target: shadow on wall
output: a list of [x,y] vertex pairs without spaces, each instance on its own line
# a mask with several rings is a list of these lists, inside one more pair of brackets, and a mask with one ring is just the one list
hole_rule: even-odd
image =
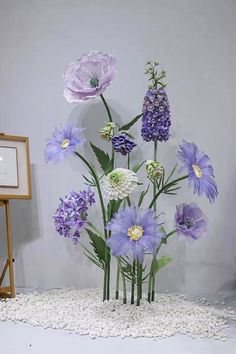
[[[90,146],[90,140],[95,145],[99,147],[106,152],[110,152],[111,144],[106,141],[102,140],[99,135],[99,131],[109,120],[103,103],[98,101],[94,103],[82,103],[76,106],[68,118],[67,123],[73,123],[79,127],[83,127],[86,129],[84,134],[87,140],[83,147],[83,154],[85,158],[89,160],[94,161],[94,155],[92,150]],[[127,111],[118,103],[109,99],[108,103],[112,116],[113,120],[120,125],[133,119],[135,115],[132,115]],[[139,159],[141,162],[143,158],[140,148],[136,148],[136,150],[133,155],[134,155],[134,160]],[[124,164],[124,157],[116,154],[117,163],[120,167],[120,161],[123,166]],[[135,129],[136,127],[132,128]]]
[[[233,279],[226,282],[222,281],[223,285],[219,290],[227,293],[235,299],[236,297],[236,229],[234,221],[235,219],[235,209],[231,206],[235,205],[236,193],[236,185],[231,183],[229,188],[226,194],[225,192],[225,205],[222,205],[222,217],[220,225],[219,234],[222,235],[223,240],[224,244],[223,252],[227,252],[226,254],[231,258],[232,256],[232,264],[234,264],[234,271],[232,278]],[[228,266],[223,264],[222,266],[223,270],[225,267],[225,272],[232,272],[232,270],[228,268]],[[235,175],[235,171],[231,171],[233,172],[229,175]],[[219,251],[222,252],[222,249]]]
[[[24,259],[24,253],[22,249],[25,245],[30,243],[41,237],[40,236],[40,225],[39,221],[40,217],[39,212],[38,199],[36,185],[39,185],[36,182],[36,165],[32,164],[31,167],[32,191],[32,196],[33,196],[31,200],[14,200],[10,201],[11,225],[12,231],[13,253],[15,260],[15,276],[17,283],[21,284],[25,284]],[[7,254],[6,233],[5,220],[5,216],[3,212],[1,212],[0,220],[1,224],[1,239],[0,256],[2,260],[7,258]]]

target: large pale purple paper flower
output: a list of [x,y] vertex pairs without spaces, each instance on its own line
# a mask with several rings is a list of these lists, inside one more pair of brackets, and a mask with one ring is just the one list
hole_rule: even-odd
[[138,260],[141,264],[143,261],[145,251],[146,252],[154,254],[164,235],[161,231],[160,225],[156,220],[154,212],[150,209],[138,209],[131,207],[127,207],[120,210],[113,218],[108,225],[108,230],[111,231],[111,235],[107,242],[108,247],[110,247],[111,251],[114,256],[127,256],[131,261]]
[[92,99],[103,93],[107,86],[109,86],[111,82],[114,78],[116,73],[116,61],[115,57],[109,54],[104,54],[97,51],[93,51],[84,55],[79,59],[69,64],[65,70],[63,77],[64,83],[65,83],[64,96],[69,103],[77,103],[81,102],[85,100]]
[[189,143],[184,140],[182,145],[180,145],[180,149],[178,152],[178,158],[183,162],[183,166],[181,170],[187,171],[190,184],[194,187],[194,193],[197,193],[200,197],[204,193],[208,198],[211,203],[214,201],[218,193],[217,186],[215,181],[213,169],[210,163],[209,157],[205,153],[201,152],[198,148],[194,143]]
[[84,143],[84,139],[81,135],[85,128],[78,128],[71,126],[67,126],[66,128],[62,129],[55,127],[54,131],[51,138],[47,140],[45,152],[45,158],[47,162],[53,160],[56,162],[63,162],[69,154],[74,153],[78,147]]
[[176,207],[175,222],[176,222],[177,234],[178,236],[186,238],[190,241],[196,240],[205,233],[207,225],[207,220],[204,214],[200,208],[194,203],[189,204],[183,203]]

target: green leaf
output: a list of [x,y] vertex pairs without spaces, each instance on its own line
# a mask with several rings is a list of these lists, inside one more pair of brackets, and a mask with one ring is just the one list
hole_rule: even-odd
[[170,173],[168,177],[164,183],[167,184],[168,183],[175,172],[178,164],[176,164]]
[[143,163],[137,163],[132,169],[133,172],[137,173],[144,163],[146,161],[141,162]]
[[106,250],[107,248],[105,240],[101,237],[91,231],[92,230],[86,229],[87,232],[89,236],[91,242],[90,243],[93,247],[96,254],[99,260],[105,263],[106,261]]
[[128,130],[142,117],[143,113],[137,116],[128,123],[122,126],[119,130]]
[[96,156],[97,160],[99,163],[102,169],[105,173],[106,174],[112,171],[112,163],[110,159],[109,155],[102,150],[96,146],[94,145],[90,142],[91,147],[93,151]]
[[107,211],[108,219],[110,220],[113,216],[119,209],[122,202],[122,200],[112,200],[110,201],[109,202]]
[[172,259],[171,258],[170,256],[164,255],[166,256],[162,256],[158,261],[156,258],[152,265],[151,274],[152,272],[153,276],[161,269],[169,263],[170,263]]
[[146,190],[141,192],[138,204],[139,208],[140,207],[144,199],[144,198],[148,192],[149,188],[149,184]]

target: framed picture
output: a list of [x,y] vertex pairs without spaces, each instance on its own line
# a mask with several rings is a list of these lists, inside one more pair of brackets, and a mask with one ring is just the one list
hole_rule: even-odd
[[29,146],[29,140],[27,137],[11,136],[0,134],[0,200],[19,199],[31,199],[31,180],[30,169]]

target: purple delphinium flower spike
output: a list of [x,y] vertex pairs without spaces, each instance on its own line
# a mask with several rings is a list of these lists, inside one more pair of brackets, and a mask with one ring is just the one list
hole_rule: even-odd
[[78,147],[84,143],[84,138],[80,134],[85,130],[82,128],[77,128],[72,126],[68,126],[63,129],[55,128],[51,138],[47,140],[45,151],[45,158],[47,162],[53,160],[56,162],[63,162],[69,154],[71,154],[76,151],[77,147]]
[[68,65],[64,72],[63,79],[66,87],[64,90],[64,96],[68,102],[72,103],[75,102],[81,102],[85,100],[92,99],[103,93],[107,86],[109,86],[111,82],[114,78],[116,73],[116,60],[113,55],[108,54],[104,54],[97,51],[93,51],[84,55],[79,59],[72,63]]
[[116,152],[120,152],[122,155],[126,155],[131,152],[136,145],[133,141],[129,136],[128,134],[124,133],[119,133],[112,137],[112,143],[113,147]]
[[67,238],[71,238],[75,244],[77,243],[80,237],[80,233],[83,229],[86,224],[87,220],[87,211],[88,207],[95,203],[94,194],[90,189],[82,191],[78,193],[73,191],[68,194],[64,199],[60,198],[60,202],[58,207],[53,217],[56,229],[59,234]]
[[209,157],[205,153],[201,152],[198,148],[194,143],[189,143],[184,140],[182,145],[180,145],[180,149],[177,154],[178,158],[182,161],[183,165],[181,169],[188,173],[188,178],[190,183],[193,187],[194,193],[198,193],[199,197],[204,193],[208,198],[211,203],[214,201],[218,193],[217,187],[214,174],[213,169],[209,162],[210,162]]
[[154,210],[148,209],[138,209],[131,207],[127,207],[119,210],[119,211],[108,224],[108,230],[111,231],[111,235],[107,242],[108,247],[110,247],[112,255],[117,256],[128,257],[130,261],[137,260],[141,263],[143,262],[144,254],[145,251],[150,253],[155,254],[157,248],[164,236],[160,229],[160,225],[155,218]]
[[167,95],[165,90],[163,87],[157,88],[149,89],[144,99],[141,134],[145,142],[154,141],[167,141],[170,136],[169,130],[171,125],[170,112],[170,108]]
[[204,214],[200,208],[194,203],[189,204],[183,203],[176,207],[175,219],[177,231],[177,236],[184,237],[190,240],[196,240],[205,233],[207,225],[207,220]]

